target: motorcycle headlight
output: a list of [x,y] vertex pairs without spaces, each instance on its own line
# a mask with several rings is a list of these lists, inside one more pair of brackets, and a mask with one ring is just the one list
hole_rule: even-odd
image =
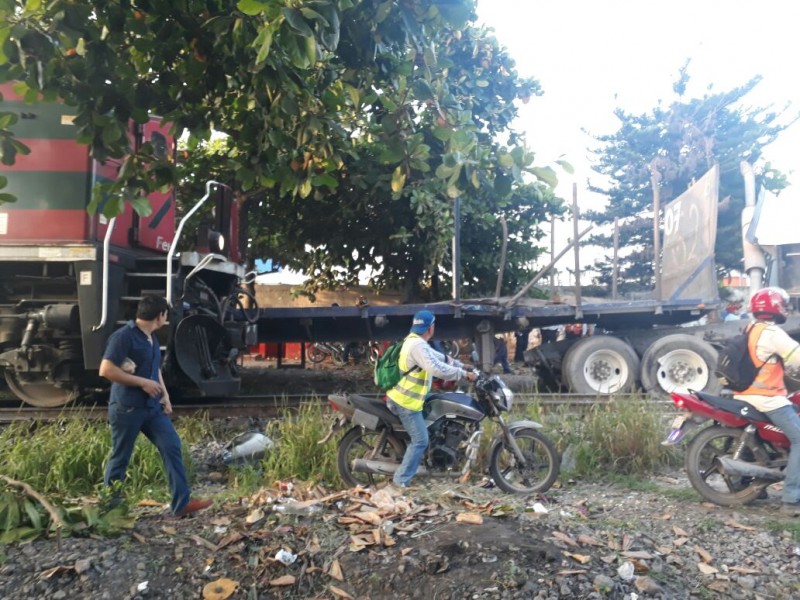
[[514,393],[507,387],[502,387],[502,391],[504,398],[505,411],[510,411],[512,406],[513,399]]

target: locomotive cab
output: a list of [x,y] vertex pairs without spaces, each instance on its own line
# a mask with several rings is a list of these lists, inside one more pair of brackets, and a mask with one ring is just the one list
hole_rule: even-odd
[[[245,274],[237,247],[220,247],[219,239],[238,240],[236,207],[225,187],[209,185],[201,203],[213,198],[217,220],[214,226],[216,245],[209,242],[193,247],[195,240],[183,240],[180,235],[188,217],[200,207],[198,202],[176,227],[176,205],[173,191],[149,195],[153,213],[143,218],[127,202],[123,213],[112,219],[86,212],[95,184],[115,178],[120,163],[110,160],[102,165],[90,157],[87,146],[77,144],[72,108],[59,102],[29,104],[14,93],[12,84],[0,86],[4,108],[21,116],[10,128],[31,153],[18,156],[14,166],[3,166],[0,174],[8,180],[6,191],[16,196],[16,202],[0,204],[0,368],[11,392],[26,403],[41,407],[61,406],[77,398],[107,388],[108,383],[97,374],[109,334],[134,317],[138,299],[147,294],[165,295],[172,307],[169,323],[156,334],[165,352],[164,377],[178,392],[220,395],[236,394],[240,387],[235,358],[255,331],[242,315],[239,284]],[[174,156],[175,140],[166,124],[156,118],[141,127],[131,123],[129,134],[133,145],[149,142],[168,156]]]

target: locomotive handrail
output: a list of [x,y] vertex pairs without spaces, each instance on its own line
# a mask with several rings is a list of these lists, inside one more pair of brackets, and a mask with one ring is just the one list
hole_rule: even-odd
[[211,195],[211,185],[224,186],[220,182],[212,180],[207,182],[206,187],[206,193],[195,205],[181,220],[176,231],[174,238],[169,250],[167,258],[166,283],[166,297],[168,305],[172,307],[172,267],[174,255],[184,226],[186,222]]
[[113,231],[115,225],[116,217],[112,217],[108,223],[106,232],[104,237],[103,248],[103,276],[101,310],[101,318],[100,323],[92,328],[92,331],[97,331],[103,328],[106,324],[108,313],[108,279],[110,242]]

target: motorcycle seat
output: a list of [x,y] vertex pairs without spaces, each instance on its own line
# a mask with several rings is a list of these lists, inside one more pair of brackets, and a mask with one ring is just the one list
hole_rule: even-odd
[[402,426],[400,419],[389,410],[384,402],[381,398],[368,397],[355,394],[350,394],[349,399],[356,408],[371,414],[378,416],[381,420],[394,426]]
[[698,397],[705,402],[715,407],[743,418],[749,419],[755,421],[771,422],[770,418],[764,413],[758,410],[748,402],[731,398],[715,396],[704,392],[695,392]]

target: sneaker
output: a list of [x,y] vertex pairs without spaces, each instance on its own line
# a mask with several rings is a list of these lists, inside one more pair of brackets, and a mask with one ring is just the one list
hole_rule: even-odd
[[177,519],[179,519],[190,514],[203,510],[209,507],[213,504],[213,500],[209,499],[190,499],[190,501],[180,510],[173,516]]
[[784,516],[795,517],[800,516],[800,503],[781,503],[780,514]]

